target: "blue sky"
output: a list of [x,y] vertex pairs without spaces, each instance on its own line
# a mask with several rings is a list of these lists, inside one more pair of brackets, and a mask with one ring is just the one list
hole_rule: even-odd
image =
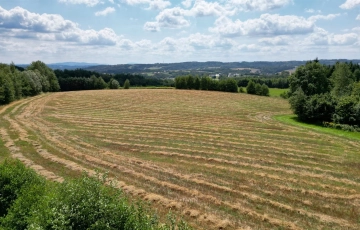
[[0,63],[28,63],[35,60],[40,60],[49,63],[75,61],[108,64],[173,62],[194,61],[280,61],[293,60],[330,59],[344,58],[349,59],[360,59],[360,0],[220,0],[216,1],[204,0],[0,0]]

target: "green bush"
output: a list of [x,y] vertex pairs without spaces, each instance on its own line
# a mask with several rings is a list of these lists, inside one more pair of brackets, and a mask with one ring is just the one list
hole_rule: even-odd
[[6,160],[0,167],[0,229],[27,229],[31,230],[40,229],[77,229],[81,230],[86,229],[113,229],[166,230],[175,229],[184,230],[191,229],[184,221],[177,221],[174,216],[170,214],[168,220],[165,224],[160,223],[156,214],[151,214],[149,206],[139,202],[135,204],[131,204],[121,191],[113,186],[105,186],[104,183],[108,182],[106,174],[105,176],[90,177],[84,174],[81,178],[66,181],[62,183],[49,182],[36,174],[33,170],[26,168],[23,164],[18,161],[12,160]]
[[109,83],[109,88],[112,89],[117,89],[121,86],[120,85],[118,81],[114,79],[111,79]]
[[8,210],[19,197],[28,191],[30,187],[43,184],[44,180],[37,175],[34,171],[27,168],[21,163],[19,161],[11,160],[5,160],[5,162],[0,165],[0,217],[7,216]]
[[130,82],[127,78],[124,83],[124,89],[129,89],[130,87]]
[[247,87],[246,88],[247,93],[250,94],[256,94],[256,91],[255,84],[251,79],[248,83]]

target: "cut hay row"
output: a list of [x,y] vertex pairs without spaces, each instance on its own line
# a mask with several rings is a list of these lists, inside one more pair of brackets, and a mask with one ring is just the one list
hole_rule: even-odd
[[164,213],[171,208],[184,217],[195,227],[201,229],[228,229],[265,228],[305,229],[309,228],[358,229],[360,214],[360,171],[359,143],[345,139],[279,123],[270,117],[277,114],[286,114],[290,112],[286,100],[271,98],[263,98],[241,94],[193,91],[151,90],[108,91],[104,90],[48,94],[21,101],[1,109],[1,135],[13,144],[7,145],[12,152],[28,151],[23,156],[37,165],[55,174],[62,175],[64,168],[79,172],[83,170],[93,173],[95,169],[109,171],[113,178],[118,178],[122,188],[130,194],[152,202]]

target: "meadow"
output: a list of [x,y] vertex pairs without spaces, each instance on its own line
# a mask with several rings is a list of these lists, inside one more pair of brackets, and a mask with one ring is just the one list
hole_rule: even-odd
[[0,108],[0,160],[10,156],[20,160],[48,179],[60,182],[69,177],[77,177],[84,171],[95,176],[97,170],[109,173],[119,187],[132,197],[150,202],[153,209],[165,216],[169,210],[180,216],[197,229],[360,229],[360,142],[356,139],[319,132],[314,129],[289,124],[276,120],[274,116],[291,114],[288,102],[281,98],[206,91],[163,89],[130,89],[49,93],[21,100]]

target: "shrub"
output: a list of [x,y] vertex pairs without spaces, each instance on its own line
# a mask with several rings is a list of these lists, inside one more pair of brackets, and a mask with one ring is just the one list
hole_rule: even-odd
[[246,88],[247,93],[250,94],[256,94],[255,84],[251,79],[248,83],[247,87]]
[[109,88],[112,89],[117,89],[121,86],[120,85],[118,81],[114,79],[111,79],[109,83]]
[[129,89],[130,87],[130,82],[127,78],[124,83],[124,89]]
[[31,186],[34,186],[43,184],[43,180],[32,170],[25,167],[21,162],[13,160],[5,160],[5,162],[0,165],[0,217],[7,215],[8,210],[19,197],[25,192],[29,191]]
[[164,224],[160,224],[156,214],[151,215],[147,206],[140,202],[132,205],[120,190],[115,188],[110,181],[110,186],[105,186],[104,183],[109,182],[106,175],[94,177],[90,177],[84,174],[81,178],[66,181],[62,183],[49,182],[36,174],[33,170],[26,168],[20,161],[6,160],[0,167],[0,229],[28,229],[30,230],[41,229],[115,229],[168,230],[173,229],[186,230],[191,229],[184,221],[177,221],[171,213],[168,217],[168,222]]
[[269,89],[267,85],[263,84],[261,86],[261,94],[259,95],[265,96],[269,96]]

